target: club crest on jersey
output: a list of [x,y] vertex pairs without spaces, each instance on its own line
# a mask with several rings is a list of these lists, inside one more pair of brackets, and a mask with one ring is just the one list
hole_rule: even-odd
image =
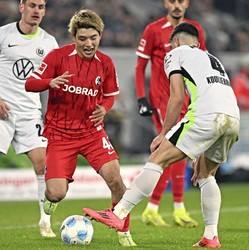
[[43,57],[45,53],[43,48],[37,48],[36,50],[36,54],[41,57]]
[[99,85],[100,87],[100,85],[102,81],[101,77],[99,75],[97,78],[96,76],[95,83],[98,87]]

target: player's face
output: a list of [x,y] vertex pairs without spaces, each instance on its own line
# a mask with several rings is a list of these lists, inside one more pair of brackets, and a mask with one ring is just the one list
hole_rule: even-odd
[[188,8],[189,4],[189,0],[164,0],[164,5],[165,7],[168,11],[168,15],[177,20],[183,18],[187,8]]
[[46,11],[45,4],[45,0],[27,0],[25,4],[21,3],[19,6],[19,10],[22,15],[22,21],[27,24],[31,26],[37,26],[41,23],[42,19],[45,14],[45,9]]
[[95,29],[91,28],[85,29],[87,28],[81,28],[80,30],[79,28],[75,36],[73,35],[72,37],[76,45],[76,50],[80,57],[90,59],[93,57],[97,49],[98,49],[101,38],[101,35]]

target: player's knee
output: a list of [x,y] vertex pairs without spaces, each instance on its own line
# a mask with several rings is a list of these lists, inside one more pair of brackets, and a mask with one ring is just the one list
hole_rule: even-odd
[[64,190],[56,188],[47,187],[45,194],[48,200],[52,202],[58,202],[65,198],[66,194],[66,190]]

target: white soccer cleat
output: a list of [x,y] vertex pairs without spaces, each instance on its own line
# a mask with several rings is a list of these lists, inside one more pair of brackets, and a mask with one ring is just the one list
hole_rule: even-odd
[[39,224],[41,236],[44,237],[51,238],[56,237],[56,236],[52,230],[50,225],[46,224],[44,221],[40,221]]

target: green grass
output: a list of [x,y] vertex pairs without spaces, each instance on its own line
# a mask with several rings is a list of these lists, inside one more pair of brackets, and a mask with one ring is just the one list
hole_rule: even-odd
[[[47,239],[40,237],[37,224],[39,219],[38,202],[33,201],[25,202],[0,202],[0,248],[3,249],[19,250],[23,249],[27,250],[32,249],[36,250],[41,249],[59,249],[63,250],[74,249],[116,250],[125,249],[117,244],[117,233],[104,225],[93,221],[95,232],[93,240],[89,246],[67,246],[61,240],[58,233],[61,222],[68,216],[74,214],[82,214],[82,207],[88,207],[98,209],[105,209],[109,204],[109,200],[102,199],[96,200],[69,200],[65,199],[59,205],[52,218],[53,231],[57,233],[57,237],[53,239]],[[141,221],[141,214],[145,206],[148,199],[143,200],[132,212],[131,223],[131,231],[134,240],[139,246],[133,249],[143,249],[154,250],[158,249],[177,250],[183,250],[193,249],[192,245],[198,241],[203,233],[203,223],[200,205],[200,193],[197,187],[185,192],[185,204],[191,214],[200,224],[197,228],[188,229],[175,226],[172,222],[172,201],[171,194],[167,192],[164,196],[161,204],[160,211],[166,221],[173,225],[169,228],[156,228],[149,226],[145,226]],[[248,198],[249,184],[224,184],[220,185],[222,194],[222,205],[219,226],[219,237],[222,245],[222,249],[235,250],[243,250],[248,249],[249,219],[249,202]]]

